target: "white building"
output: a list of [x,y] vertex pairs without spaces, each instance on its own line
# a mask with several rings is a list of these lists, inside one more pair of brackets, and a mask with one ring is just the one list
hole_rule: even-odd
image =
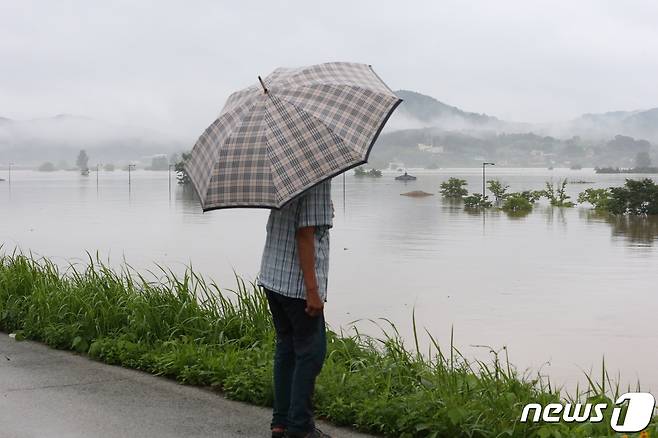
[[437,154],[444,153],[444,148],[443,146],[439,146],[427,145],[422,143],[418,143],[417,146],[419,150],[419,151],[423,151]]

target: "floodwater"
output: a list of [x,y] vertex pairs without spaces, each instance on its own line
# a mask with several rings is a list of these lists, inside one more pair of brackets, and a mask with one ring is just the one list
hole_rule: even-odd
[[[658,262],[658,221],[646,219],[611,219],[595,215],[587,207],[551,208],[543,201],[526,217],[516,218],[497,211],[476,214],[465,212],[462,206],[442,200],[438,193],[439,184],[453,175],[468,180],[470,191],[481,192],[481,168],[410,172],[418,176],[418,180],[407,184],[393,180],[394,173],[376,179],[348,176],[335,178],[332,189],[336,214],[332,238],[330,278],[326,316],[332,327],[348,329],[351,320],[387,318],[394,322],[411,347],[411,324],[413,308],[418,326],[431,332],[446,349],[453,329],[455,344],[468,357],[488,357],[487,345],[497,350],[507,345],[510,360],[519,370],[551,376],[551,381],[573,388],[576,382],[585,383],[583,372],[592,369],[597,377],[604,356],[607,369],[625,385],[640,382],[643,389],[658,390],[658,333],[656,329]],[[74,172],[45,173],[13,170],[11,188],[8,181],[0,182],[0,240],[6,253],[16,247],[52,258],[59,263],[84,260],[87,250],[118,266],[124,260],[140,270],[153,269],[158,262],[180,272],[188,264],[226,289],[234,287],[234,271],[250,280],[256,276],[265,235],[266,210],[222,210],[203,214],[193,194],[172,182],[170,194],[167,172],[133,171],[129,190],[127,171],[103,172],[84,177]],[[561,177],[587,182],[569,185],[568,190],[574,199],[585,188],[621,185],[627,175],[597,175],[591,170],[493,168],[487,168],[487,178],[499,178],[514,190],[542,189],[546,180],[558,181]],[[408,198],[399,193],[420,189],[436,195],[424,198]],[[361,321],[360,328],[376,333],[370,322]]]

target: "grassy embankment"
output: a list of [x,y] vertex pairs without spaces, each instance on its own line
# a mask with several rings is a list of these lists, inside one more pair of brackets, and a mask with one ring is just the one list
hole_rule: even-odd
[[[0,257],[0,329],[62,349],[74,350],[99,360],[173,378],[182,383],[215,387],[231,398],[267,406],[272,400],[271,373],[274,337],[266,300],[258,289],[239,280],[236,291],[222,291],[190,270],[179,278],[164,269],[152,281],[126,267],[116,272],[91,257],[88,265],[70,267],[64,272],[47,259],[39,260],[16,253]],[[442,352],[437,342],[430,336],[431,350],[421,355],[418,339],[410,349],[404,344],[391,323],[379,338],[330,332],[328,356],[317,385],[316,414],[337,424],[350,425],[358,429],[393,437],[563,437],[610,436],[609,422],[576,426],[564,424],[519,424],[518,419],[525,403],[538,402],[543,405],[562,399],[560,393],[541,379],[528,379],[494,354],[490,363],[466,361],[452,344],[449,352]],[[576,397],[581,400],[614,397],[615,388],[590,382],[590,388]],[[652,436],[657,428],[653,422]]]

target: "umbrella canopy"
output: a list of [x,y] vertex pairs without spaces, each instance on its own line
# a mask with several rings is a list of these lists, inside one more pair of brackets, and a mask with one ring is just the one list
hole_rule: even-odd
[[372,146],[390,115],[401,101],[376,74],[369,65],[353,63],[334,62],[293,69],[279,68],[258,83],[231,95],[217,119],[201,135],[194,147],[185,168],[199,196],[204,211],[223,208],[248,207],[279,208],[309,188],[342,172],[366,162]]

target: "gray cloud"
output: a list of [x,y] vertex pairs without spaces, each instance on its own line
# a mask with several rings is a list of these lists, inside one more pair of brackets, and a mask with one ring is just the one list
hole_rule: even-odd
[[658,4],[652,2],[578,1],[458,1],[396,2],[336,0],[329,2],[292,1],[288,2],[142,1],[85,2],[81,1],[41,2],[0,0],[0,116],[22,119],[65,113],[79,114],[123,125],[145,126],[192,142],[217,114],[229,92],[255,82],[256,76],[266,74],[278,66],[295,66],[335,60],[370,62],[391,87],[417,90],[470,111],[485,112],[503,119],[534,122],[546,122],[571,118],[583,113],[658,107],[658,56]]

